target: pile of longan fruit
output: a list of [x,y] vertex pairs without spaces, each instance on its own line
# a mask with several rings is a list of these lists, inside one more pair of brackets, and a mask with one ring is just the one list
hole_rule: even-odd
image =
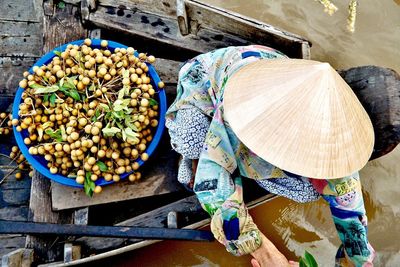
[[[94,183],[101,177],[105,180],[118,182],[123,174],[129,174],[128,179],[133,182],[141,179],[138,160],[148,161],[146,149],[152,140],[159,120],[159,105],[157,101],[157,90],[151,83],[148,63],[154,63],[155,58],[142,53],[137,54],[133,48],[117,48],[112,51],[108,50],[108,41],[102,40],[100,48],[93,48],[91,39],[85,39],[82,45],[68,45],[65,51],[61,51],[46,65],[33,67],[33,73],[25,72],[24,79],[18,84],[24,90],[19,108],[19,118],[13,118],[10,123],[19,131],[27,131],[28,135],[23,139],[31,155],[44,157],[51,174],[60,174],[75,180],[79,184],[83,184],[90,194],[101,192],[102,188]],[[161,88],[165,86],[161,81],[157,86]]]

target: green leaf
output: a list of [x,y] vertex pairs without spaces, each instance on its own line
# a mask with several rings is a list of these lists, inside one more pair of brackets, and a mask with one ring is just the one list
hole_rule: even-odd
[[122,137],[123,141],[126,141],[127,138],[126,133],[123,129],[122,132]]
[[90,91],[94,91],[96,88],[95,84],[93,83],[92,83],[88,90]]
[[49,94],[45,94],[47,95],[44,95],[43,100],[45,102],[49,101]]
[[118,119],[124,119],[125,117],[124,113],[122,112],[124,111],[119,111],[117,112],[112,112],[112,116]]
[[91,176],[92,174],[89,170],[85,175],[84,190],[86,195],[90,197],[92,197],[94,192],[95,187],[95,183],[91,180]]
[[131,122],[125,121],[126,126],[127,126],[135,132],[138,132],[138,128]]
[[318,265],[314,257],[307,251],[306,250],[304,256],[306,260],[306,261],[308,264],[308,266],[313,267],[318,267]]
[[108,170],[108,168],[106,164],[101,161],[97,161],[96,165],[98,165],[101,172],[104,172]]
[[52,138],[59,142],[60,142],[64,141],[62,139],[62,133],[60,129],[59,129],[55,131],[54,130],[50,128],[51,129],[46,129],[45,132],[47,134]]
[[111,127],[109,128],[107,127],[102,129],[103,134],[105,137],[109,137],[113,136],[117,133],[121,132],[121,129],[120,129],[116,127]]
[[75,100],[80,101],[81,97],[80,99],[80,95],[77,90],[73,89],[65,93],[67,94],[67,95],[71,97]]
[[60,89],[57,85],[53,85],[48,87],[43,87],[43,86],[38,88],[34,88],[35,90],[34,94],[35,94],[52,93],[58,91]]
[[304,256],[299,259],[299,267],[318,267],[318,265],[314,257],[307,251],[306,250]]
[[61,57],[61,53],[63,53],[61,51],[53,50],[53,53],[60,57]]
[[53,104],[54,106],[56,98],[56,94],[54,93],[52,93],[49,99],[51,104]]
[[134,138],[139,137],[139,134],[135,132],[130,128],[125,128],[124,130],[127,136],[127,137]]
[[300,258],[299,263],[299,267],[308,267],[306,263],[305,262],[304,258]]
[[116,101],[121,100],[124,98],[125,94],[125,89],[123,88],[119,90],[118,93],[118,100]]
[[110,108],[107,104],[101,103],[99,105],[102,109],[103,111],[108,112],[110,111]]
[[129,78],[129,70],[123,70],[123,78]]
[[43,129],[47,129],[49,127],[51,127],[49,126],[53,123],[49,121],[44,123],[43,122],[42,127]]
[[100,115],[100,110],[98,109],[96,109],[95,113],[91,120],[94,122],[98,121],[97,120]]
[[154,99],[150,98],[149,100],[149,104],[151,107],[154,106],[159,105],[158,102]]
[[58,8],[60,9],[64,9],[66,5],[65,4],[63,1],[60,1],[57,5]]
[[62,86],[65,89],[76,89],[76,87],[74,83],[74,80],[79,76],[73,76],[69,77],[64,77],[66,78]]
[[45,86],[35,83],[34,83],[29,86],[29,87],[34,89],[41,88],[45,88]]

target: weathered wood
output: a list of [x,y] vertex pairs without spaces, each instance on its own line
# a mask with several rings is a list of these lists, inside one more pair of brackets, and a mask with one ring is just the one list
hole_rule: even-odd
[[170,228],[178,228],[178,213],[175,211],[170,211],[167,216],[167,227]]
[[99,27],[103,27],[111,29],[116,29],[133,35],[151,39],[156,39],[161,42],[183,49],[187,49],[199,53],[203,53],[217,48],[235,45],[247,45],[251,43],[266,45],[280,50],[291,57],[301,58],[310,54],[306,51],[309,45],[309,42],[298,36],[278,29],[266,24],[223,9],[195,1],[185,1],[186,5],[187,19],[189,23],[190,34],[186,36],[181,36],[176,17],[176,11],[172,13],[167,13],[157,12],[145,5],[141,6],[133,3],[133,1],[123,1],[123,4],[110,1],[100,1],[98,9],[93,13],[90,14],[89,20]]
[[88,224],[89,216],[89,208],[87,207],[85,208],[79,209],[74,211],[74,224],[81,225],[86,225]]
[[101,29],[93,29],[89,31],[89,37],[93,39],[101,39]]
[[0,21],[0,56],[15,56],[36,57],[41,56],[42,46],[43,42],[40,34],[42,30],[42,24],[40,23],[23,22],[5,21]]
[[24,247],[25,241],[25,236],[21,235],[1,235],[0,238],[0,258],[5,256],[6,254],[11,253],[17,249],[22,248]]
[[[173,212],[179,214],[178,228],[184,228],[190,226],[188,229],[196,229],[191,226],[195,223],[206,219],[210,217],[202,208],[196,196],[192,195],[169,204],[140,215],[123,221],[117,224],[119,226],[132,226],[161,227],[168,227],[168,213]],[[90,237],[85,237],[76,240],[83,245],[88,252],[103,251],[113,249],[130,244],[136,243],[141,240],[137,240],[116,238],[108,238],[106,239]],[[258,183],[251,179],[243,179],[244,195],[244,199],[250,209],[251,208],[266,202],[274,197],[274,195],[270,194],[256,184]],[[197,226],[200,227],[206,225],[207,221],[202,223],[204,224]]]
[[[200,204],[195,196],[190,196],[146,213],[124,221],[117,224],[119,226],[134,226],[157,227],[161,228],[163,227],[167,227],[167,217],[169,212],[174,211],[182,214],[193,213],[199,215],[195,218],[206,218],[206,214],[201,208]],[[107,239],[91,237],[84,237],[77,240],[79,243],[83,244],[86,250],[91,251],[102,251],[122,246],[128,244],[138,242],[139,240],[116,238],[107,238]],[[188,225],[189,221],[181,221],[182,226]]]
[[81,17],[82,23],[86,23],[89,17],[89,13],[90,11],[95,9],[96,5],[95,1],[93,0],[81,0],[80,10],[81,12]]
[[[50,185],[50,181],[35,171],[32,180],[30,206],[30,221],[36,222],[59,223],[72,223],[72,213],[70,212],[57,213],[52,211],[51,206]],[[62,258],[62,245],[57,241],[60,241],[58,237],[45,237],[28,235],[26,241],[26,247],[34,249],[37,256],[44,261],[53,261]]]
[[[103,259],[138,249],[151,245],[155,243],[160,242],[160,240],[145,240],[147,241],[142,241],[127,245],[123,247],[111,250],[106,251],[96,255],[92,255],[86,258],[83,258],[74,262],[74,264],[84,264],[102,259]],[[276,198],[278,196],[271,194],[267,194],[247,203],[247,207],[250,209],[265,203],[271,200]],[[205,226],[210,223],[210,218],[206,218],[208,219],[199,220],[182,228],[186,229],[197,229]],[[63,267],[68,265],[61,263],[56,263],[53,267]],[[49,265],[39,265],[42,267],[46,267]]]
[[[158,148],[158,154],[155,154],[153,158],[142,167],[142,180],[137,183],[133,183],[126,181],[103,187],[103,194],[95,195],[91,198],[85,195],[82,189],[69,187],[64,186],[56,183],[52,183],[52,204],[54,210],[59,210],[82,207],[127,200],[169,193],[173,192],[182,191],[183,187],[176,181],[177,171],[176,173],[177,159],[177,154],[169,149],[166,148],[169,143]],[[164,141],[168,142],[165,138]]]
[[179,240],[202,241],[212,241],[215,239],[210,231],[188,230],[150,227],[106,226],[81,225],[67,224],[36,223],[28,222],[5,221],[0,221],[0,234],[13,234],[17,233],[45,235],[68,236],[84,236],[107,237],[130,238],[150,239],[157,240]]
[[70,243],[66,243],[65,245],[64,243],[64,261],[65,263],[80,259],[81,257],[81,247],[78,245],[74,245]]
[[118,7],[117,12],[123,12],[124,10],[141,11],[145,11],[165,16],[176,17],[176,0],[149,1],[147,0],[118,0],[118,2],[111,0],[99,0],[99,5],[111,7]]
[[185,36],[185,35],[189,34],[189,25],[186,11],[185,0],[177,0],[177,11],[176,9],[178,23],[180,31],[181,34]]
[[53,16],[45,16],[44,23],[44,38],[45,42],[43,47],[43,51],[46,52],[50,51],[59,46],[68,42],[75,41],[73,40],[83,39],[87,37],[87,30],[83,28],[80,19],[80,13],[79,8],[68,4],[62,9],[57,7]]
[[[188,23],[196,22],[201,29],[206,28],[212,29],[213,31],[235,35],[239,36],[245,40],[253,43],[265,45],[279,50],[291,57],[296,58],[302,58],[303,54],[302,49],[302,44],[308,41],[300,36],[284,31],[267,24],[231,11],[194,0],[188,0],[186,3],[186,8],[188,19],[191,21]],[[211,40],[214,42],[225,37],[220,35],[214,35]]]
[[33,261],[33,251],[34,250],[21,248],[13,251],[2,257],[2,267],[30,267]]
[[[5,220],[12,220],[27,221],[28,217],[31,180],[30,179],[27,172],[22,172],[23,178],[19,181],[16,180],[13,173],[15,172],[17,164],[10,159],[7,155],[11,152],[11,147],[16,144],[11,136],[0,138],[0,181],[2,181],[0,185],[0,219]],[[26,237],[18,234],[19,235],[0,235],[0,258],[4,255],[24,246]],[[11,103],[11,99],[5,98],[4,96],[0,96],[0,111],[5,111],[7,108],[9,103]]]
[[54,1],[52,0],[44,0],[43,5],[43,7],[44,15],[49,16],[53,16],[54,12]]
[[[245,44],[250,42],[259,44],[268,45],[281,50],[285,53],[292,57],[300,57],[310,54],[301,48],[302,43],[309,42],[299,36],[280,30],[272,26],[239,14],[198,1],[194,1],[186,0],[186,9],[190,33],[195,35],[200,34],[197,42],[201,42],[202,38],[217,43],[214,47],[204,51],[207,51],[224,46]],[[176,20],[178,7],[176,0],[151,1],[141,0],[119,0],[118,2],[111,0],[100,0],[98,4],[108,8],[107,12],[131,19],[133,15],[125,10],[130,10],[136,13],[145,12],[159,15],[162,17],[169,17]],[[245,39],[248,41],[232,42],[228,42],[223,45],[218,44],[218,40],[222,38],[228,33]],[[204,28],[213,29],[213,34],[207,34],[207,31],[201,32],[199,28]],[[163,32],[159,32],[158,38],[167,38]],[[225,41],[229,41],[228,37]]]
[[[231,46],[248,45],[250,42],[232,34],[222,34],[211,29],[207,29],[201,28],[197,35],[188,35],[185,37],[179,34],[178,26],[176,22],[176,18],[163,18],[157,15],[143,12],[126,10],[122,12],[124,15],[119,16],[115,10],[110,12],[113,7],[109,7],[99,6],[95,12],[90,14],[89,21],[99,27],[117,30],[145,38],[157,40],[162,43],[169,44],[179,48],[184,49],[198,53],[204,53],[220,47]],[[130,14],[130,20],[125,18]]]
[[375,66],[363,66],[341,71],[340,73],[353,90],[369,115],[374,126],[375,138],[374,150],[371,159],[380,157],[392,151],[400,142],[400,75],[393,70]]
[[[85,37],[87,33],[80,23],[79,12],[77,8],[67,4],[64,9],[56,8],[53,16],[44,16],[44,40],[43,51],[47,52],[64,43]],[[35,172],[32,182],[30,207],[31,217],[32,221],[37,222],[62,223],[72,223],[72,215],[71,211],[60,213],[53,212],[51,208],[50,181],[46,178]],[[62,245],[58,242],[59,238],[49,237],[28,236],[26,242],[26,247],[34,249],[38,257],[43,261],[54,261],[58,259],[62,259]]]
[[6,94],[13,94],[17,91],[19,81],[23,78],[23,72],[29,69],[34,63],[37,59],[37,57],[18,57],[14,56],[12,57],[0,57],[0,95],[4,96]]
[[178,77],[179,71],[183,63],[183,62],[160,58],[157,58],[154,64],[153,64],[157,72],[161,79],[164,83],[172,84],[176,84],[178,80]]
[[9,21],[15,21],[36,22],[40,22],[42,13],[41,12],[41,1],[39,0],[28,1],[20,0],[1,0],[0,16],[0,20]]

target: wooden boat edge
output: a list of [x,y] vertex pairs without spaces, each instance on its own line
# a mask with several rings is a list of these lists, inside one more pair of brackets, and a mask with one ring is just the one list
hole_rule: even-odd
[[[58,267],[71,266],[83,264],[103,259],[113,256],[145,247],[163,241],[161,240],[146,240],[126,246],[95,255],[64,263],[65,262],[58,262],[47,264],[37,265],[40,267],[46,267],[51,266]],[[278,197],[277,195],[269,193],[264,196],[257,199],[248,203],[247,204],[247,208],[251,209],[268,202]],[[182,228],[185,229],[197,229],[209,225],[210,218],[197,222]]]

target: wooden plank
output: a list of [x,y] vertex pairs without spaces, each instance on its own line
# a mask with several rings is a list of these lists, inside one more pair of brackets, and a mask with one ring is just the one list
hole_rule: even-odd
[[[198,53],[202,53],[217,48],[232,45],[244,45],[252,43],[266,45],[280,50],[291,57],[301,58],[307,54],[302,44],[308,41],[299,36],[276,28],[267,24],[230,11],[197,1],[185,1],[186,5],[187,18],[191,34],[185,37],[180,34],[176,19],[176,11],[170,10],[170,13],[157,11],[150,7],[142,3],[134,4],[130,1],[116,1],[107,0],[105,1],[100,1],[100,5],[107,10],[99,9],[88,18],[99,26],[107,27],[106,22],[112,20],[112,24],[107,26],[137,35],[141,35],[147,38],[156,38],[165,43],[172,44],[178,47],[192,49]],[[105,20],[100,20],[102,16]],[[148,25],[154,25],[152,28]],[[174,6],[176,9],[176,2]]]
[[81,247],[78,245],[74,245],[70,243],[66,243],[64,246],[64,263],[69,262],[80,259],[81,257]]
[[[212,29],[216,31],[239,36],[248,41],[254,43],[268,46],[279,50],[291,57],[296,58],[302,58],[302,43],[309,42],[300,36],[279,29],[267,24],[231,11],[227,11],[227,10],[194,0],[188,0],[186,3],[186,10],[188,18],[192,24],[194,22],[198,25],[197,27]],[[214,41],[224,37],[222,34],[214,36]]]
[[138,183],[132,183],[128,181],[124,181],[103,187],[103,192],[90,198],[86,196],[82,189],[63,186],[54,182],[52,184],[52,204],[54,210],[60,210],[83,207],[101,204],[140,198],[149,196],[160,195],[183,190],[183,188],[176,179],[177,173],[177,167],[178,155],[170,149],[167,148],[169,145],[167,138],[162,138],[162,146],[158,148],[158,153],[141,168],[142,178]]
[[85,225],[63,224],[38,223],[26,222],[4,221],[0,221],[0,234],[14,234],[18,233],[29,234],[35,234],[43,236],[53,235],[62,236],[83,236],[106,237],[129,238],[160,240],[158,239],[167,240],[205,241],[212,241],[215,239],[210,231],[187,230],[168,228],[143,227],[113,226],[101,226]]
[[169,83],[176,84],[178,81],[178,77],[179,71],[183,63],[183,62],[160,58],[156,58],[156,60],[154,64],[153,64],[158,74],[163,82],[167,84],[171,84]]
[[[115,249],[106,251],[96,255],[92,255],[88,257],[80,259],[76,261],[72,262],[72,264],[84,264],[106,258],[122,254],[131,251],[135,250],[157,243],[162,240],[145,240],[147,241],[142,241],[124,246],[120,248]],[[272,194],[268,194],[264,196],[250,202],[247,205],[249,209],[256,207],[276,198],[277,196]],[[210,222],[210,218],[206,218],[208,219],[201,220],[184,227],[184,229],[196,229],[207,226]],[[51,264],[52,267],[58,267],[71,266],[61,262]],[[40,267],[47,267],[50,265],[40,265]]]
[[[203,221],[203,226],[207,224],[209,216],[202,208],[196,196],[192,195],[169,204],[158,208],[138,216],[128,219],[117,224],[119,226],[130,226],[163,227],[167,227],[168,220],[167,219],[170,212],[175,212],[179,216],[178,227],[182,228],[186,228],[199,221]],[[76,240],[81,243],[82,243],[89,252],[109,250],[130,244],[138,242],[138,240],[115,238],[107,238],[107,243],[103,238],[86,237]],[[252,179],[243,179],[244,196],[248,208],[252,208],[255,206],[262,204],[275,197],[275,195],[269,193],[263,189]],[[196,229],[190,227],[187,229]]]
[[12,21],[41,22],[42,15],[40,6],[42,1],[38,0],[29,1],[21,0],[1,0],[0,16],[0,20]]
[[[50,181],[35,171],[32,180],[30,206],[30,221],[36,222],[59,223],[72,223],[72,213],[70,212],[57,213],[52,211],[51,206],[50,185]],[[45,237],[28,235],[26,241],[26,247],[34,249],[35,253],[41,260],[48,261],[54,261],[62,258],[62,250],[63,246],[61,243],[62,239],[58,237]]]
[[211,29],[201,28],[196,35],[188,35],[184,37],[179,33],[179,29],[175,18],[161,17],[157,15],[140,11],[135,11],[125,10],[124,12],[132,16],[128,20],[123,16],[119,16],[115,13],[109,11],[114,7],[109,7],[99,6],[96,11],[90,14],[89,21],[97,26],[120,31],[144,38],[156,40],[161,43],[172,45],[176,48],[184,49],[190,51],[196,52],[197,54],[207,52],[221,47],[247,45],[253,43],[231,34],[224,34]]
[[[56,8],[53,16],[44,16],[44,40],[43,51],[47,52],[60,45],[73,40],[86,37],[87,31],[82,26],[80,22],[78,9],[70,5],[66,5],[63,9]],[[72,223],[72,211],[57,212],[53,212],[51,204],[50,183],[49,179],[45,178],[37,172],[33,172],[30,207],[31,215],[31,221],[37,222],[58,223]],[[34,249],[39,260],[42,262],[59,260],[63,258],[62,252],[63,248],[62,239],[55,237],[42,237],[28,235],[26,242],[26,247]]]
[[88,224],[89,216],[89,208],[87,207],[80,209],[74,211],[73,218],[74,216],[74,224],[81,225],[86,225]]
[[23,22],[7,21],[0,21],[0,56],[18,56],[33,57],[37,57],[41,56],[43,42],[41,33],[42,31],[42,24],[40,23]]
[[25,244],[25,236],[19,235],[15,234],[17,235],[0,235],[0,258],[4,257],[3,256],[16,250],[16,249],[23,248]]
[[[196,197],[197,196],[190,196],[146,213],[124,221],[115,225],[120,226],[132,226],[157,227],[162,228],[167,227],[167,217],[170,211],[174,211],[178,213],[191,213],[198,214],[197,218],[206,218],[207,216],[201,207]],[[103,238],[89,237],[77,238],[77,242],[83,244],[86,250],[93,251],[102,251],[119,247],[126,244],[138,242],[139,240],[118,238],[107,238],[107,243]],[[190,222],[181,221],[182,226],[186,225]]]
[[14,56],[12,57],[0,57],[0,95],[9,94],[13,94],[17,91],[19,81],[23,78],[23,72],[27,70],[34,64],[38,57],[20,57]]
[[2,267],[30,267],[33,261],[33,250],[29,249],[22,248],[13,251],[2,257]]
[[53,16],[45,16],[44,25],[44,36],[45,42],[43,48],[44,52],[48,52],[61,45],[75,40],[82,39],[86,38],[88,34],[86,29],[84,29],[81,23],[80,18],[79,8],[68,4],[62,9],[57,8]]
[[110,7],[117,7],[117,10],[113,9],[109,9],[110,14],[111,13],[115,12],[115,14],[119,13],[120,16],[124,16],[128,19],[130,18],[128,14],[124,14],[126,10],[137,11],[145,11],[165,16],[176,17],[176,0],[163,0],[159,1],[137,0],[120,0],[116,1],[112,0],[99,0],[98,3],[103,6]]

